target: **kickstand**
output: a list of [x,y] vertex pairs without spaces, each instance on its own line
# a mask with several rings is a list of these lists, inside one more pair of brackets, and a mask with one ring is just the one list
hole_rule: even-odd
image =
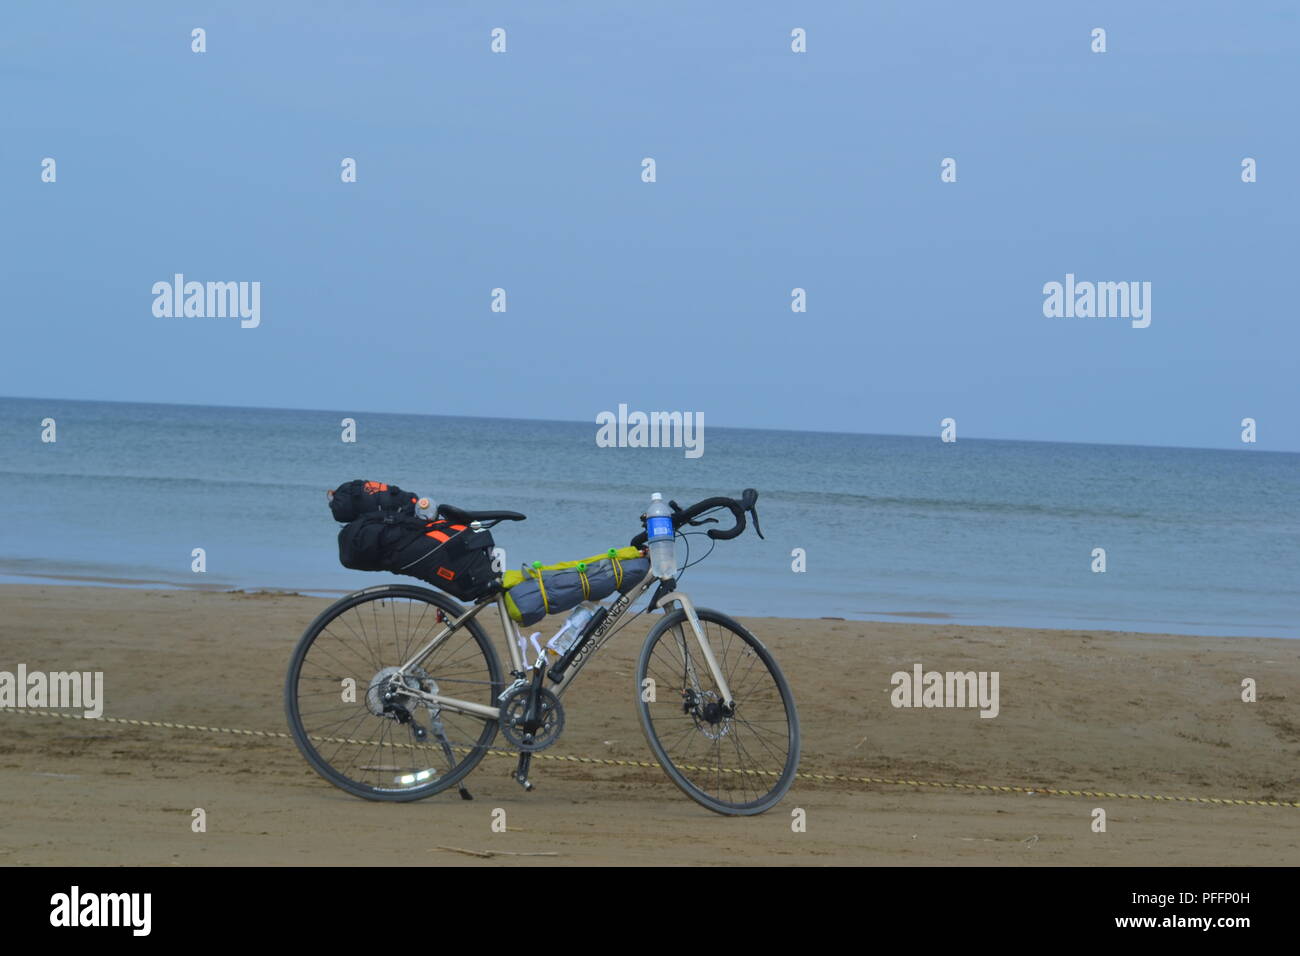
[[[453,767],[455,763],[454,753],[439,721],[435,721],[435,734],[439,739],[448,762],[449,767]],[[473,800],[472,796],[463,783],[458,785],[458,791],[462,800]]]
[[531,761],[531,752],[524,751],[520,753],[518,764],[513,776],[517,783],[521,785],[525,791],[532,791],[533,785],[528,778],[528,773]]

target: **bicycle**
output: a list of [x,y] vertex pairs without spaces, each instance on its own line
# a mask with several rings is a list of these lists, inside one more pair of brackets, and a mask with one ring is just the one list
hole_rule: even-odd
[[[463,799],[472,799],[462,781],[487,754],[499,731],[519,753],[513,778],[528,792],[532,755],[554,744],[564,730],[564,693],[595,654],[632,620],[657,609],[665,616],[648,632],[638,660],[634,687],[641,726],[656,760],[672,782],[702,806],[724,815],[754,815],[779,803],[794,779],[800,752],[799,724],[790,688],[770,652],[742,625],[721,612],[695,607],[688,595],[676,589],[677,576],[658,578],[649,571],[628,590],[611,594],[560,658],[550,664],[544,649],[529,668],[520,631],[507,612],[500,579],[468,607],[438,591],[406,584],[373,586],[346,596],[321,613],[305,632],[293,653],[285,686],[286,712],[294,741],[307,761],[322,777],[351,794],[371,800],[412,802],[457,786]],[[732,528],[706,530],[712,541],[732,539],[746,531],[748,512],[761,539],[754,489],[747,489],[740,500],[713,496],[684,509],[670,501],[675,536],[688,535],[681,529],[716,522],[711,513],[728,509],[736,521]],[[526,518],[516,511],[468,511],[441,504],[436,512],[476,530]],[[495,605],[507,640],[511,680],[508,684],[479,616]],[[648,604],[629,616],[627,611],[656,584]],[[646,531],[634,536],[630,546],[644,547]]]

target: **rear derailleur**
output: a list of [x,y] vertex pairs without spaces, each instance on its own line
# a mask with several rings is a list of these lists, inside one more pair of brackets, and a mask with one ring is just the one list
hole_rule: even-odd
[[[409,691],[438,694],[438,684],[424,671],[417,668],[402,679],[399,668],[389,667],[379,672],[372,680],[367,690],[366,705],[370,712],[406,726],[416,744],[424,744],[431,732],[439,742],[450,768],[456,765],[455,756],[441,719],[439,708],[427,704],[430,727],[426,727],[419,721],[418,712],[420,703]],[[462,782],[457,788],[463,800],[473,800],[472,796]]]

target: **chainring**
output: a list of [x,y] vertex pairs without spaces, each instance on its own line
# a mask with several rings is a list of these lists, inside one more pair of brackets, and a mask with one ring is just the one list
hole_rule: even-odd
[[551,691],[543,687],[538,689],[541,723],[531,742],[525,742],[523,729],[518,725],[522,720],[527,708],[531,687],[524,686],[505,696],[500,708],[500,728],[503,735],[511,745],[522,751],[533,752],[543,750],[555,743],[563,731],[565,721],[563,707],[558,697]]

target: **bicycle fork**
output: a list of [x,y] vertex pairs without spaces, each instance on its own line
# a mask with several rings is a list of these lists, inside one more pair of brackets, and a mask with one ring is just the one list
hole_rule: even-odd
[[[701,653],[718,689],[724,708],[729,711],[734,710],[735,703],[728,684],[710,645],[703,632],[694,606],[689,596],[674,590],[659,595],[654,603],[657,608],[676,601],[683,609],[700,649]],[[695,676],[693,665],[688,657],[685,663],[692,680],[698,691],[698,681]]]

